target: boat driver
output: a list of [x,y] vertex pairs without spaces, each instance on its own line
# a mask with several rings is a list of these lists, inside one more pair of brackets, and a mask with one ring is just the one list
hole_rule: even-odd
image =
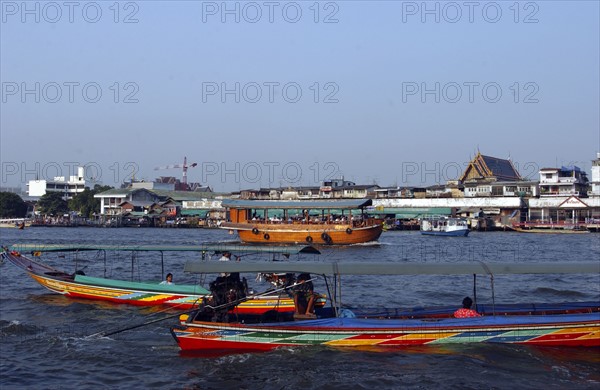
[[481,315],[471,308],[473,302],[471,298],[469,297],[465,297],[462,302],[463,306],[463,307],[455,311],[453,315],[456,318],[463,318],[480,317]]

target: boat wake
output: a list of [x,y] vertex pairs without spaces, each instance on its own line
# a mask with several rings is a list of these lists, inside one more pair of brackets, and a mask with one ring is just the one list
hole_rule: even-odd
[[41,328],[31,325],[22,324],[20,321],[16,320],[8,321],[0,320],[0,337],[21,336],[27,336],[39,334],[42,330]]
[[378,241],[368,241],[370,242],[358,243],[347,245],[344,246],[359,247],[372,247],[384,245],[385,244]]

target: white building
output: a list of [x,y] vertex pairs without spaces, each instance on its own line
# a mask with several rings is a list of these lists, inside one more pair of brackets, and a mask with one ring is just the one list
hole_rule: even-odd
[[564,167],[558,168],[543,168],[539,171],[540,179],[539,187],[540,187],[540,197],[555,196],[560,196],[564,197],[573,196],[587,196],[587,191],[588,181],[586,173],[576,166],[568,167]]
[[588,194],[588,196],[593,197],[600,197],[600,152],[599,152],[596,159],[592,160],[591,177],[591,190]]
[[27,192],[29,196],[36,197],[40,197],[44,195],[48,192],[57,192],[62,193],[65,200],[69,200],[79,193],[84,192],[86,184],[84,176],[84,167],[77,167],[77,174],[69,177],[68,180],[63,176],[55,177],[51,180],[30,180],[27,185]]
[[94,195],[94,198],[100,199],[101,205],[101,215],[113,216],[121,214],[122,210],[122,202],[136,203],[145,202],[148,204],[154,203],[160,201],[160,197],[147,189],[141,188],[136,189],[129,188],[125,189],[111,189]]

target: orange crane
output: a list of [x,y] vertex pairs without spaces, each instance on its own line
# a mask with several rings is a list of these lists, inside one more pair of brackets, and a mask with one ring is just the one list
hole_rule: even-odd
[[182,170],[182,181],[183,185],[186,190],[188,189],[187,184],[187,172],[188,168],[192,168],[197,166],[198,164],[197,163],[193,163],[189,165],[187,163],[187,157],[184,157],[184,159],[183,164],[176,164],[158,167],[155,167],[154,170],[159,170],[170,169],[181,168]]

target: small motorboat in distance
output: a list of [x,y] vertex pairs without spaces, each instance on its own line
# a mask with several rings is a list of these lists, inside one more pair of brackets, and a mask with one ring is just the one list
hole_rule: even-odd
[[443,217],[435,217],[423,218],[421,221],[421,225],[420,230],[422,235],[447,236],[457,236],[466,237],[469,233],[469,228],[465,219],[459,218],[441,216]]

